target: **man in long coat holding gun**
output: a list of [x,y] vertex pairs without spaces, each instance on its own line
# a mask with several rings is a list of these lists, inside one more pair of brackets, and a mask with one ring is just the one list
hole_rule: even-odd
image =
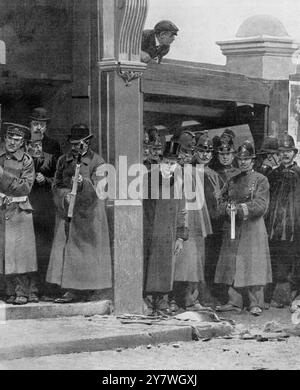
[[[57,299],[56,303],[68,303],[84,299],[90,299],[95,291],[112,287],[110,247],[108,227],[104,201],[99,199],[96,193],[97,180],[96,171],[98,167],[104,164],[104,160],[90,149],[90,140],[92,136],[85,125],[73,125],[69,138],[72,148],[70,153],[64,155],[59,159],[53,185],[54,201],[56,205],[57,217],[54,242],[52,247],[47,277],[47,281],[58,285],[67,290],[62,297]],[[75,179],[79,182],[72,217],[69,212],[72,199],[71,190]],[[74,177],[76,164],[81,160],[79,177]]]
[[[248,304],[242,299],[246,297],[249,302],[249,310],[251,314],[257,316],[261,314],[264,307],[264,286],[272,281],[272,274],[267,232],[265,227],[264,218],[269,206],[269,184],[267,178],[253,169],[255,154],[254,148],[249,141],[245,141],[239,148],[236,155],[241,173],[228,181],[222,192],[222,197],[219,204],[219,211],[221,216],[230,216],[233,208],[236,215],[236,232],[231,231],[228,219],[224,222],[224,237],[215,277],[215,282],[224,284],[233,287],[229,293],[229,300],[227,304],[218,307],[218,311],[239,311]],[[231,218],[231,229],[235,219]]]

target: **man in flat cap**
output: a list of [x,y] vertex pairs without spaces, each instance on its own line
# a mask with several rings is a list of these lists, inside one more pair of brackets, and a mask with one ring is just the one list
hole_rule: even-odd
[[156,60],[159,64],[161,62],[162,58],[168,54],[171,45],[174,41],[177,34],[179,30],[177,26],[172,22],[167,20],[159,21],[152,30],[147,30],[143,31],[142,42],[142,48],[141,46],[142,53],[141,58],[142,62],[148,63],[152,60]]
[[26,149],[33,159],[35,170],[35,181],[31,192],[29,198],[34,210],[33,215],[33,219],[35,232],[38,264],[38,278],[34,278],[32,290],[37,292],[38,290],[43,295],[41,300],[52,300],[51,297],[55,295],[55,291],[47,285],[45,283],[46,274],[49,260],[52,243],[54,235],[55,215],[55,210],[52,192],[52,186],[56,168],[56,160],[54,156],[43,151],[42,143],[43,137],[41,133],[33,133]]
[[23,150],[24,140],[31,131],[26,127],[18,124],[6,123],[7,127],[4,143],[0,147],[0,227],[1,231],[0,238],[0,273],[5,276],[6,288],[6,302],[11,304],[22,305],[30,301],[35,301],[36,296],[32,295],[30,289],[32,273],[37,272],[36,248],[32,214],[32,208],[28,198],[30,192],[35,178],[33,159]]
[[[83,124],[77,124],[72,127],[69,141],[72,146],[71,152],[63,155],[58,161],[57,168],[53,184],[54,201],[56,206],[57,216],[55,233],[46,280],[63,288],[65,292],[62,297],[54,301],[58,303],[68,303],[84,299],[94,299],[100,290],[111,288],[112,284],[111,267],[111,259],[108,226],[104,201],[98,198],[96,188],[100,179],[97,175],[97,169],[105,162],[102,158],[90,149],[90,141],[92,137],[87,126]],[[72,197],[71,192],[76,166],[79,162],[79,153],[81,157],[77,194],[75,200],[73,215],[71,220],[68,216],[69,205]]]
[[31,134],[40,133],[42,134],[42,143],[43,151],[54,156],[56,160],[62,155],[61,149],[59,143],[55,140],[46,135],[47,125],[51,119],[48,114],[46,109],[42,107],[39,107],[34,109],[30,117],[30,124]]

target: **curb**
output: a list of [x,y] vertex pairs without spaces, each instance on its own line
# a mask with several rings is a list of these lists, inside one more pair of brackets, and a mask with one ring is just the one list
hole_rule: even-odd
[[187,342],[195,340],[208,339],[218,337],[227,336],[232,333],[232,327],[225,323],[203,323],[199,326],[195,327],[182,325],[177,327],[171,326],[167,329],[149,331],[137,331],[137,333],[103,337],[91,337],[93,338],[80,337],[73,340],[63,341],[54,341],[47,343],[25,344],[17,345],[9,347],[0,347],[0,360],[12,360],[24,358],[33,358],[45,356],[90,352],[95,352],[133,348],[141,346],[164,344],[175,342]]

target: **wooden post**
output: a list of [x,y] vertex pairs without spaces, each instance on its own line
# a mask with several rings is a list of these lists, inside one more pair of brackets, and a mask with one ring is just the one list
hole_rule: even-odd
[[[140,86],[140,79],[147,66],[140,62],[140,52],[142,31],[147,13],[147,0],[98,0],[99,52],[99,76],[100,86],[99,112],[101,127],[101,140],[102,154],[107,161],[115,166],[118,173],[120,156],[127,159],[128,168],[133,164],[142,162],[143,114],[143,98]],[[111,200],[108,209],[111,230],[114,277],[114,305],[116,314],[128,313],[142,313],[143,307],[142,291],[143,279],[143,218],[142,201],[124,199],[120,196],[115,200]],[[118,177],[117,189],[120,181],[125,179],[126,171]]]

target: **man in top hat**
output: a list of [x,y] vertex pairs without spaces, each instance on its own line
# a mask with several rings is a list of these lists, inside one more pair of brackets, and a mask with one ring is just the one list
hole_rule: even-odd
[[255,164],[254,168],[257,172],[261,173],[267,177],[268,177],[271,172],[278,167],[279,163],[279,150],[278,152],[279,144],[277,137],[269,137],[269,136],[264,139],[260,152],[258,153],[259,159],[257,160],[257,164]]
[[7,297],[6,302],[21,305],[25,304],[29,301],[35,301],[35,296],[31,294],[30,288],[32,273],[37,272],[36,247],[32,216],[33,210],[28,198],[34,182],[34,164],[32,158],[24,150],[24,139],[30,134],[30,130],[26,127],[18,124],[6,123],[7,128],[4,143],[0,148],[0,222],[1,236],[0,251],[0,273],[5,276]]
[[34,109],[30,117],[30,124],[31,134],[40,133],[42,134],[42,143],[43,151],[54,156],[56,160],[62,155],[61,149],[59,143],[55,140],[49,137],[46,133],[47,129],[47,125],[51,118],[49,116],[46,109],[42,107],[39,107]]
[[270,206],[266,221],[269,235],[273,272],[274,285],[273,300],[272,305],[279,307],[290,304],[293,297],[291,292],[297,290],[299,286],[299,256],[300,222],[300,169],[296,162],[294,161],[298,151],[295,147],[294,139],[286,133],[279,141],[279,150],[280,165],[270,173],[268,177],[270,185]]
[[142,42],[142,48],[141,46],[142,53],[141,60],[146,63],[150,62],[152,60],[156,60],[159,64],[163,57],[167,55],[170,50],[170,46],[174,41],[176,37],[179,30],[177,26],[172,22],[167,20],[163,20],[156,24],[153,30],[147,30],[143,31]]
[[[144,200],[144,292],[145,300],[149,308],[157,312],[162,312],[166,314],[170,314],[169,296],[173,288],[175,260],[175,256],[181,252],[183,247],[183,241],[188,239],[188,234],[186,224],[186,213],[184,196],[176,196],[176,190],[178,195],[183,181],[177,180],[177,175],[181,169],[177,162],[180,145],[173,142],[167,142],[163,154],[160,164],[152,169],[148,177],[148,193]],[[157,180],[151,180],[151,176]],[[163,196],[169,193],[169,197]],[[153,199],[150,195],[154,195]]]
[[[72,147],[71,152],[65,154],[58,160],[56,173],[54,178],[53,187],[54,200],[57,214],[55,232],[46,281],[58,285],[66,291],[62,297],[54,301],[58,303],[67,303],[83,299],[91,299],[97,295],[96,291],[112,287],[111,273],[111,260],[108,227],[104,201],[98,198],[96,188],[100,179],[97,175],[97,169],[105,162],[102,158],[90,149],[90,141],[92,137],[87,126],[83,124],[77,124],[72,127],[69,141]],[[81,157],[80,172],[78,183],[78,188],[72,218],[68,218],[68,213],[76,164],[80,162],[79,153]]]
[[41,133],[36,132],[31,135],[31,139],[28,143],[27,150],[33,159],[35,170],[35,181],[31,192],[29,198],[34,210],[33,214],[33,218],[36,242],[38,265],[38,277],[34,282],[35,284],[32,289],[37,293],[37,291],[44,295],[43,299],[47,298],[52,300],[51,295],[55,292],[49,286],[45,285],[45,281],[52,243],[54,235],[55,215],[55,208],[53,200],[52,185],[56,169],[56,160],[54,156],[43,151],[42,143],[43,137]]
[[[215,282],[232,287],[232,291],[229,295],[229,302],[216,308],[220,311],[241,311],[248,302],[243,300],[245,296],[249,302],[249,310],[252,315],[257,316],[261,314],[264,308],[264,287],[272,281],[272,275],[267,232],[265,226],[264,217],[269,207],[269,184],[267,178],[253,170],[255,155],[254,147],[249,141],[245,141],[239,148],[236,156],[241,173],[230,179],[223,190],[219,205],[220,215],[225,217],[223,242],[216,270]],[[231,212],[235,212],[235,238],[231,234],[232,227],[230,218]]]

